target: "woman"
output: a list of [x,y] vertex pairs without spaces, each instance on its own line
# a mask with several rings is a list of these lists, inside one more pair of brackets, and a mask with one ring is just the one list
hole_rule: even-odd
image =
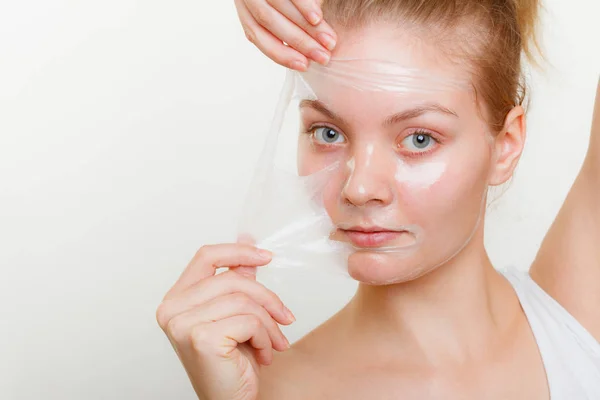
[[[489,261],[483,243],[483,224],[479,224],[472,238],[453,257],[429,270],[416,272],[374,256],[349,264],[350,274],[360,282],[356,295],[340,312],[291,347],[277,324],[291,324],[295,318],[276,296],[253,279],[256,268],[268,264],[272,255],[249,244],[222,244],[202,247],[157,309],[157,319],[174,346],[200,399],[531,399],[600,399],[600,255],[596,245],[600,239],[600,90],[599,85],[589,150],[583,167],[527,275],[497,272]],[[470,150],[466,157],[452,159],[451,167],[464,172],[465,185],[456,195],[464,196],[452,206],[457,214],[473,215],[480,203],[473,201],[490,187],[508,181],[514,170],[524,145],[525,123],[519,82],[522,50],[530,52],[538,4],[532,0],[444,1],[432,0],[325,0],[322,13],[311,1],[237,1],[238,12],[248,38],[277,63],[305,71],[308,59],[327,65],[330,58],[387,58],[419,69],[435,58],[435,65],[457,76],[468,74],[477,94],[476,102],[458,96],[447,101],[459,112],[461,148]],[[364,209],[370,205],[394,209],[399,192],[382,176],[372,180],[367,163],[359,157],[367,130],[381,148],[398,144],[386,132],[363,128],[380,117],[374,109],[361,119],[335,124],[326,115],[312,114],[312,123],[327,123],[334,136],[342,138],[336,151],[353,152],[356,173],[342,190],[346,206]],[[320,148],[315,129],[308,137],[316,147],[305,146],[300,155],[301,165],[309,165],[315,155],[306,149]],[[420,142],[425,136],[436,139],[427,118],[410,121],[428,133],[420,133]],[[427,141],[431,155],[453,145]],[[476,127],[484,125],[493,133],[492,147]],[[415,132],[397,127],[404,140],[414,143]],[[326,209],[334,222],[344,222],[334,205]],[[459,237],[464,228],[459,221],[449,225]],[[216,268],[229,267],[230,271],[215,276]],[[323,20],[322,14],[336,29],[337,34]],[[340,232],[352,241],[352,231]],[[443,254],[427,254],[436,259]]]

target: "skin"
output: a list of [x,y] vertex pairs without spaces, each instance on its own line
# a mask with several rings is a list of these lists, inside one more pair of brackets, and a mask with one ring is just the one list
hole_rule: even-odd
[[[392,224],[404,222],[407,217],[430,233],[416,254],[398,259],[393,255],[365,252],[349,259],[349,273],[361,283],[352,301],[335,316],[294,345],[290,351],[275,357],[274,368],[266,368],[260,375],[260,398],[363,399],[368,396],[384,399],[415,399],[506,398],[547,399],[549,395],[544,370],[534,338],[512,287],[493,267],[484,248],[482,223],[475,225],[488,186],[502,184],[511,176],[523,148],[525,137],[524,115],[521,107],[515,107],[508,115],[504,129],[490,143],[485,121],[471,92],[462,90],[427,93],[412,93],[396,100],[396,95],[356,96],[333,84],[316,86],[316,95],[338,115],[335,119],[313,109],[303,110],[304,128],[325,124],[346,135],[343,143],[326,146],[310,135],[300,135],[300,174],[314,173],[328,163],[352,157],[354,165],[352,175],[332,178],[324,197],[327,210],[334,223],[363,220],[370,210],[397,210],[385,219]],[[334,54],[340,58],[384,59],[434,74],[436,68],[459,80],[467,72],[450,62],[439,59],[435,46],[425,44],[408,48],[402,44],[410,41],[412,33],[379,23],[356,32],[345,32]],[[385,159],[395,160],[399,158],[412,165],[443,160],[448,164],[443,175],[423,193],[397,181]],[[423,157],[411,158],[408,147],[393,151],[416,127],[437,133],[444,139]],[[387,127],[382,124],[390,113],[433,100],[454,111],[459,117],[441,116],[433,111]],[[373,145],[376,163],[364,155],[369,144]],[[472,239],[467,241],[473,226],[477,226]],[[391,278],[397,283],[384,286]],[[414,270],[420,264],[427,268]]]
[[[309,60],[326,65],[331,57],[331,52],[336,45],[337,39],[336,33],[323,19],[319,0],[234,0],[240,21],[247,39],[254,44],[266,55],[277,63],[295,70],[303,71],[307,69]],[[289,46],[284,45],[285,41]]]
[[532,265],[530,273],[536,282],[562,305],[600,341],[600,270],[600,250],[598,246],[600,239],[600,156],[600,80],[597,88],[589,147],[584,163],[555,220],[550,228]]
[[[491,181],[503,180],[504,171],[496,170],[489,160],[500,157],[492,142],[493,138],[487,125],[478,115],[471,87],[431,91],[425,90],[408,93],[386,92],[368,92],[331,80],[314,79],[311,83],[320,104],[317,108],[309,103],[301,108],[303,131],[314,133],[299,135],[299,174],[304,175],[312,174],[334,162],[339,163],[338,172],[328,178],[324,196],[325,207],[334,224],[352,226],[382,225],[386,228],[407,225],[417,225],[425,231],[425,239],[416,252],[406,255],[360,252],[349,257],[349,274],[358,281],[380,284],[415,279],[451,258],[468,241],[480,219],[484,196]],[[441,75],[453,80],[468,81],[471,76],[463,69],[439,58],[437,48],[427,45],[402,46],[415,41],[412,34],[380,23],[356,32],[343,32],[344,39],[336,49],[336,58],[386,60],[434,75]],[[433,164],[444,164],[442,175],[423,186],[417,182],[408,182],[402,179]],[[333,144],[317,140],[315,135],[322,126],[341,135]],[[416,131],[431,135],[430,145],[421,152],[411,142]],[[428,109],[417,116],[412,110],[435,104],[447,112]],[[415,115],[407,119],[390,117],[409,113]],[[517,157],[520,144],[512,147]],[[400,162],[403,167],[399,176],[396,172]],[[350,172],[346,166],[349,159],[352,167]],[[431,86],[426,78],[421,84]],[[343,232],[338,239],[344,241]]]
[[[492,266],[483,246],[483,224],[479,225],[465,247],[453,258],[416,279],[401,278],[395,285],[382,285],[391,272],[380,273],[390,263],[371,253],[354,265],[354,277],[362,281],[355,296],[343,310],[288,349],[288,344],[277,324],[289,324],[295,320],[276,295],[254,280],[255,269],[270,262],[270,254],[261,255],[246,237],[240,243],[205,246],[200,249],[157,310],[157,320],[171,341],[200,399],[367,399],[473,399],[549,399],[548,385],[537,345],[512,287]],[[600,256],[594,245],[600,238],[598,201],[600,149],[600,90],[599,86],[588,154],[581,171],[531,267],[531,276],[583,324],[596,338],[600,338]],[[509,111],[503,130],[495,138],[492,146],[472,135],[481,115],[474,111],[475,104],[460,96],[452,96],[447,104],[461,111],[465,144],[454,148],[454,157],[465,151],[485,154],[469,167],[473,174],[466,179],[474,188],[500,184],[511,178],[525,141],[525,122],[521,106]],[[374,114],[362,121],[345,118],[343,132],[354,145],[352,151],[356,166],[350,182],[342,193],[345,203],[357,208],[395,206],[403,189],[383,180],[369,186],[369,167],[358,158],[367,121],[379,121],[382,115]],[[381,44],[384,35],[392,46],[398,32],[378,25],[377,29],[361,31],[361,39],[338,43],[335,52],[343,55],[360,54],[377,49],[390,55]],[[456,176],[451,174],[431,189],[441,196],[461,195],[465,212],[472,208],[478,191],[455,190],[444,183]],[[261,50],[270,46],[269,55],[278,52],[273,37],[254,38]],[[300,170],[316,160],[320,155],[306,151],[300,153]],[[387,132],[377,128],[370,140],[385,149]],[[328,202],[327,209],[333,219],[343,219],[337,200]],[[265,2],[243,2],[248,9],[265,6]],[[286,50],[278,55],[280,61],[298,54]],[[215,276],[216,269],[229,266],[229,271]],[[337,104],[338,111],[350,106]],[[422,54],[433,54],[431,49],[425,49]],[[432,62],[426,56],[418,62]],[[426,119],[412,123],[429,124]],[[325,118],[314,114],[309,119]]]

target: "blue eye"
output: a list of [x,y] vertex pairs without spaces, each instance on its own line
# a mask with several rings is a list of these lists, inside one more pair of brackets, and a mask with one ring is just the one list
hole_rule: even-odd
[[344,143],[345,139],[343,135],[334,129],[327,127],[319,127],[313,130],[313,135],[314,139],[318,142],[328,144]]
[[435,140],[428,134],[424,133],[415,133],[406,137],[401,143],[402,147],[403,147],[410,151],[419,152],[426,151],[431,145],[435,144]]

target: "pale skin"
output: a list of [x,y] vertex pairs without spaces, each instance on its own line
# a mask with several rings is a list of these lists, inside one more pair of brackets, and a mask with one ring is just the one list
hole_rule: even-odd
[[[254,280],[255,269],[269,263],[270,253],[261,255],[247,238],[244,243],[204,246],[197,253],[157,310],[157,318],[174,347],[200,399],[248,400],[259,399],[480,399],[548,399],[549,395],[544,368],[530,328],[512,287],[492,266],[483,245],[483,225],[467,246],[449,262],[417,279],[388,286],[360,284],[356,295],[345,308],[290,348],[278,325],[292,323],[294,319],[276,295]],[[534,280],[570,312],[595,337],[600,340],[600,253],[596,245],[600,240],[600,138],[600,84],[596,96],[589,149],[584,164],[557,217],[547,234],[530,271]],[[321,12],[312,1],[288,1],[236,0],[243,27],[260,50],[280,64],[293,67],[292,62],[312,60],[311,51],[320,46],[317,34],[324,31],[336,37],[324,21],[307,22],[310,11]],[[499,185],[510,178],[518,162],[525,140],[525,122],[522,108],[518,106],[509,112],[503,129],[495,138],[495,157],[488,159],[489,185]],[[384,201],[381,190],[372,185],[369,198],[347,189],[344,195],[351,204]],[[290,20],[264,17],[275,13],[306,17],[292,29]],[[339,43],[339,53],[356,51],[350,44]],[[231,271],[215,276],[215,270],[226,267]],[[304,43],[296,48],[284,46],[282,40],[288,43]]]

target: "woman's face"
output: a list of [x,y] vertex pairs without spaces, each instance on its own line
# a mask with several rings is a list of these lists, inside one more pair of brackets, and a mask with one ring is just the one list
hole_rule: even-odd
[[302,132],[299,139],[299,171],[301,175],[309,175],[329,166],[335,166],[323,193],[324,206],[337,229],[332,235],[333,239],[351,243],[358,250],[349,259],[349,273],[357,280],[374,284],[384,284],[405,281],[421,276],[449,260],[464,248],[475,232],[483,213],[486,193],[494,163],[493,139],[477,105],[470,86],[444,86],[438,84],[440,78],[455,82],[471,80],[466,68],[443,59],[438,49],[394,28],[379,25],[351,34],[343,34],[333,58],[384,60],[404,67],[408,76],[412,70],[431,75],[432,79],[413,83],[406,91],[380,91],[364,90],[324,76],[306,79],[317,97],[300,103]]

